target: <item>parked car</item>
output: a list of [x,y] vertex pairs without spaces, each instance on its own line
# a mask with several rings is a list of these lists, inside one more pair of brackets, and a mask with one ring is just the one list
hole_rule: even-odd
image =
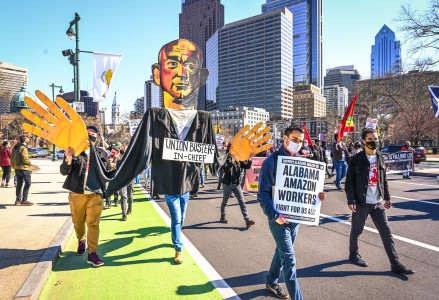
[[56,152],[57,158],[60,159],[64,159],[64,154],[65,156],[64,152],[66,151],[62,150],[60,150]]
[[425,162],[427,159],[426,155],[427,153],[426,149],[423,146],[419,145],[414,145],[411,147],[415,150],[414,153],[414,161],[417,165],[418,164],[421,162]]
[[51,154],[50,152],[40,148],[36,148],[38,153],[39,157],[46,157],[50,155]]
[[36,149],[34,148],[28,148],[29,157],[32,158],[38,157],[38,153]]
[[[426,161],[426,153],[427,153],[425,148],[419,145],[413,145],[412,147],[414,150],[414,163],[418,164],[422,162]],[[401,151],[404,146],[402,145],[392,145],[384,147],[379,150],[384,153],[391,154]]]

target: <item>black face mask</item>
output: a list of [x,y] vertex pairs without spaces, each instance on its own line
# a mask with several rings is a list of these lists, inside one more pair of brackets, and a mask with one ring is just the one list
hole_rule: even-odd
[[96,142],[97,137],[95,136],[89,135],[89,138],[91,142]]
[[370,142],[366,142],[366,147],[370,149],[371,150],[376,150],[378,146],[378,141],[368,141]]

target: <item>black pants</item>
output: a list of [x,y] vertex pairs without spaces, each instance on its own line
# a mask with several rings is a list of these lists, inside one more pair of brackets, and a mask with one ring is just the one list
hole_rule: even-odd
[[9,183],[11,172],[11,166],[1,166],[2,171],[3,169],[2,181],[6,181],[4,182]]
[[[31,185],[31,171],[25,170],[15,170],[16,176],[17,176],[16,197],[16,201],[27,201],[28,197],[28,193]],[[24,189],[23,186],[23,182],[24,184]]]
[[225,208],[227,205],[229,199],[232,192],[234,193],[237,199],[243,215],[244,219],[249,219],[244,198],[242,190],[240,184],[234,184],[228,185],[224,184],[223,193],[223,200],[221,206],[221,213],[225,213]]
[[399,264],[399,260],[398,256],[392,236],[386,213],[382,203],[376,204],[356,205],[356,212],[352,214],[352,224],[350,236],[350,246],[349,244],[350,255],[354,255],[358,254],[358,241],[359,237],[363,231],[366,219],[370,213],[370,215],[379,233],[386,252],[391,264],[395,265]]

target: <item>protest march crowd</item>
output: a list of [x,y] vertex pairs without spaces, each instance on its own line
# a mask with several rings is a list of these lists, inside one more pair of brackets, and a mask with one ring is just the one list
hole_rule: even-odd
[[[187,40],[179,39],[163,46],[159,53],[158,63],[153,65],[154,83],[161,87],[164,108],[152,108],[147,111],[128,145],[107,146],[99,140],[101,131],[94,126],[85,126],[78,114],[60,97],[55,103],[69,114],[71,121],[43,94],[37,91],[36,95],[48,107],[52,114],[31,99],[26,97],[27,104],[55,126],[50,126],[35,115],[26,112],[25,117],[46,131],[23,123],[23,129],[46,139],[66,150],[59,172],[65,176],[64,188],[70,191],[69,203],[78,244],[77,255],[87,255],[87,263],[97,267],[105,264],[98,254],[100,216],[103,209],[110,209],[112,197],[115,206],[121,205],[123,221],[133,212],[133,193],[140,174],[144,179],[145,188],[149,188],[152,198],[164,196],[171,218],[171,236],[175,252],[174,263],[183,264],[181,233],[189,200],[198,197],[198,190],[204,187],[204,179],[208,173],[219,178],[217,190],[222,189],[223,195],[218,222],[228,223],[226,209],[230,199],[236,196],[247,230],[256,224],[248,213],[243,190],[257,193],[257,199],[265,215],[276,247],[266,280],[266,289],[280,298],[302,299],[296,272],[296,259],[293,247],[300,224],[318,225],[321,203],[327,198],[324,190],[325,176],[336,176],[334,183],[338,190],[346,193],[347,205],[352,212],[352,223],[349,244],[349,260],[360,268],[369,266],[359,253],[358,241],[368,216],[374,221],[389,259],[391,272],[408,275],[415,273],[400,262],[392,236],[386,213],[391,204],[384,157],[379,148],[377,131],[372,128],[364,128],[360,141],[347,146],[342,140],[346,125],[346,117],[331,147],[321,140],[311,140],[303,127],[292,125],[283,131],[283,144],[276,149],[270,143],[269,127],[261,130],[262,122],[251,129],[247,124],[222,151],[217,148],[210,113],[196,110],[198,90],[207,80],[208,70],[202,68],[202,53],[198,46]],[[0,153],[0,162],[3,170],[2,185],[8,188],[12,166],[16,177],[16,205],[33,205],[28,200],[32,167],[26,145],[28,139],[23,135],[11,151],[9,143],[3,143]],[[282,271],[287,292],[278,283]],[[353,106],[349,106],[349,114],[353,112]],[[328,170],[331,159],[332,173]],[[346,177],[344,189],[341,181]]]

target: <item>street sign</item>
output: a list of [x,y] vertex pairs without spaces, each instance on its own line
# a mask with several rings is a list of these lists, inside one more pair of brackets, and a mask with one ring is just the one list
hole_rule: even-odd
[[75,111],[79,113],[83,113],[85,112],[84,103],[82,102],[72,102],[73,106],[72,106]]

